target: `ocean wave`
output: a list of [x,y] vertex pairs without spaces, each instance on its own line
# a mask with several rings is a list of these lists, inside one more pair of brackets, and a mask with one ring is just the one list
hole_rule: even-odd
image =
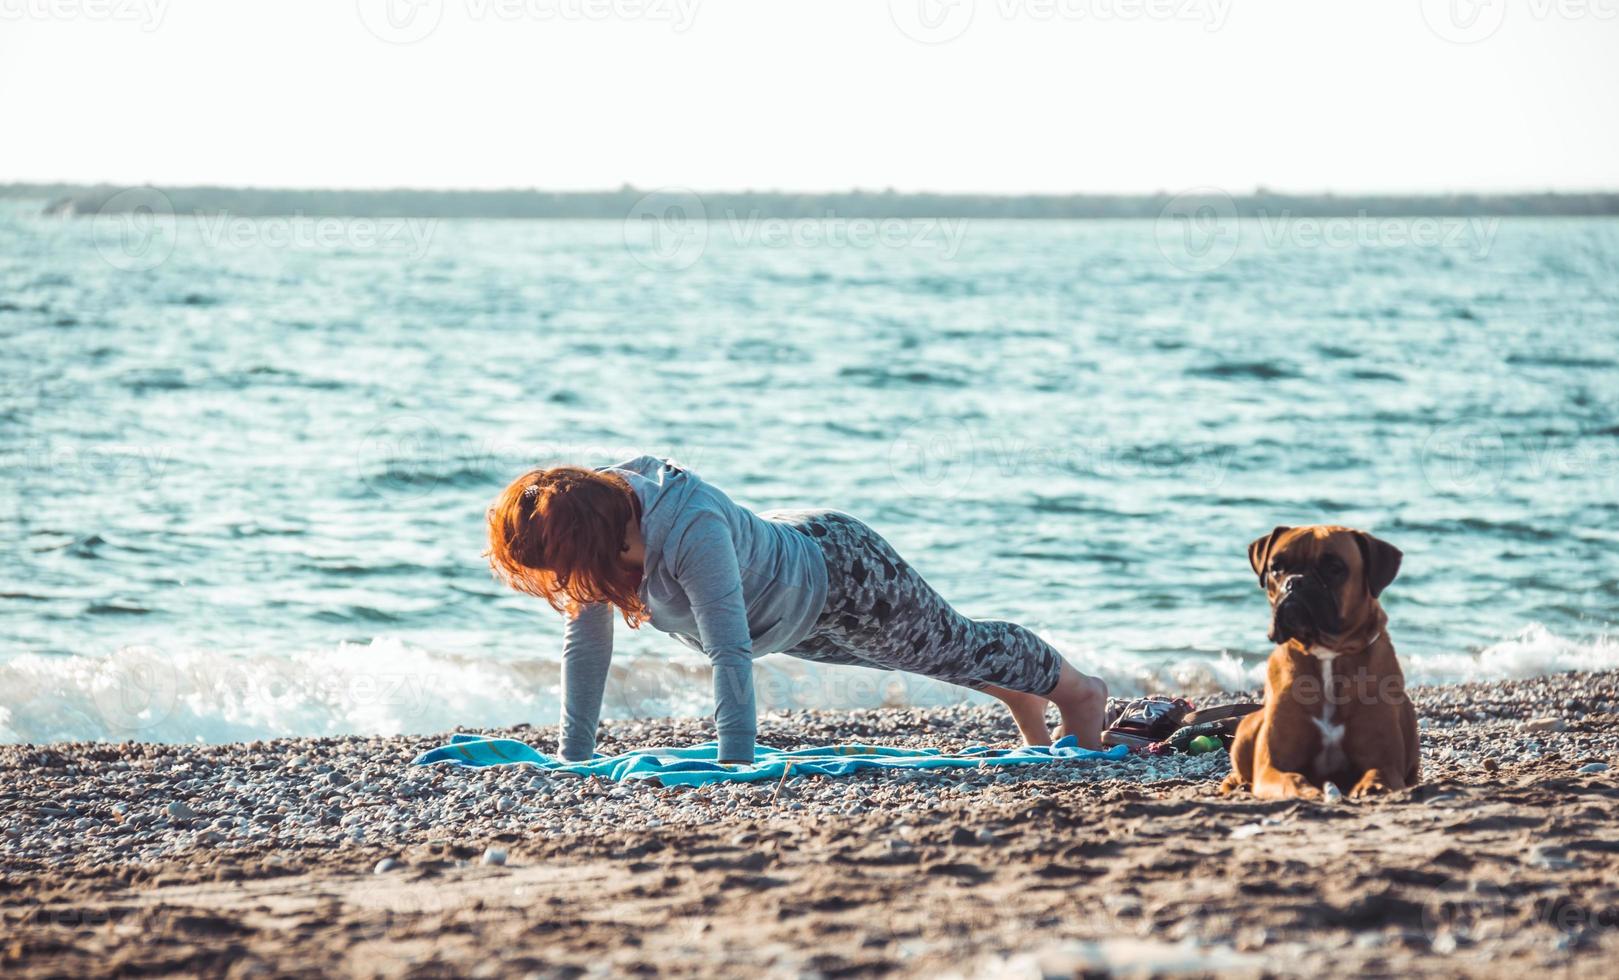
[[[129,646],[107,657],[20,655],[0,665],[0,741],[15,743],[132,739],[148,741],[213,743],[296,736],[424,734],[526,723],[554,724],[559,712],[560,664],[548,658],[499,659],[437,652],[385,638],[294,655],[237,655]],[[850,667],[830,667],[777,655],[756,662],[755,681],[760,711],[928,706],[989,699],[984,696],[920,676]],[[1535,624],[1479,651],[1401,657],[1409,681],[1420,685],[1525,678],[1564,671],[1619,669],[1619,639],[1573,640]],[[1261,687],[1265,661],[1258,655],[1188,653],[1178,657],[1097,651],[1059,638],[1059,645],[1078,669],[1101,676],[1118,695],[1170,692],[1192,696]],[[603,717],[700,716],[711,710],[709,668],[698,658],[619,656],[613,666],[603,706]]]
[[[1448,653],[1399,654],[1406,681],[1414,685],[1440,685],[1530,678],[1568,671],[1601,671],[1619,669],[1619,638],[1605,634],[1587,640],[1560,636],[1543,625],[1534,622],[1513,635],[1477,650]],[[1085,651],[1059,643],[1067,657],[1078,669],[1102,677],[1115,695],[1170,693],[1195,696],[1222,691],[1260,690],[1264,682],[1266,659],[1261,655],[1242,657],[1229,653],[1207,656],[1166,657]]]
[[1568,671],[1601,671],[1619,669],[1619,637],[1603,635],[1587,640],[1578,640],[1560,636],[1541,624],[1531,624],[1516,634],[1473,653],[1402,655],[1403,668],[1409,682],[1420,684],[1445,684],[1530,678]]
[[1190,368],[1185,372],[1188,376],[1219,379],[1241,379],[1267,381],[1290,379],[1301,377],[1299,371],[1289,365],[1264,361],[1247,361],[1229,362],[1223,361]]

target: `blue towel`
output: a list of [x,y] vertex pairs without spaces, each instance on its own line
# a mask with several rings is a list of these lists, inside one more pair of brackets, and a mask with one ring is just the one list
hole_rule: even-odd
[[953,755],[934,750],[852,744],[824,746],[785,751],[759,746],[752,765],[728,765],[717,762],[717,743],[711,742],[687,748],[644,749],[609,757],[598,755],[586,762],[570,763],[547,756],[516,740],[456,733],[449,744],[424,752],[414,760],[414,765],[446,764],[471,767],[527,765],[549,772],[601,777],[615,781],[645,780],[664,785],[699,785],[714,782],[755,782],[779,779],[790,770],[791,775],[841,776],[865,770],[943,769],[1034,764],[1089,759],[1121,760],[1129,751],[1122,745],[1099,751],[1081,749],[1071,735],[1048,747],[1021,747],[1007,750],[975,745]]

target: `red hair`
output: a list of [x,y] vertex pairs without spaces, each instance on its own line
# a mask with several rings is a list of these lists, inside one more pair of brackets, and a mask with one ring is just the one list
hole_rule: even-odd
[[614,605],[633,629],[648,619],[650,615],[637,593],[642,571],[619,560],[630,520],[639,518],[640,504],[629,484],[619,475],[573,466],[531,470],[505,487],[488,511],[489,550],[485,553],[496,576],[513,589],[545,599],[555,609],[575,618],[585,605],[604,602]]

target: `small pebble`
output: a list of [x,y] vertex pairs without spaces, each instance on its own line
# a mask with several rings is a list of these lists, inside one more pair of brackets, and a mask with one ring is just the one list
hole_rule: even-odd
[[1559,870],[1572,868],[1578,865],[1578,860],[1570,856],[1567,850],[1561,847],[1546,845],[1536,845],[1530,848],[1526,859],[1528,863],[1534,866],[1554,870]]
[[401,863],[397,860],[393,858],[385,858],[377,862],[373,870],[375,874],[383,874],[394,870],[401,867]]
[[1609,769],[1608,764],[1600,762],[1594,762],[1581,766],[1578,770],[1579,773],[1590,774],[1600,773]]
[[1558,732],[1565,730],[1566,725],[1562,718],[1551,716],[1530,719],[1523,725],[1523,731],[1531,733]]
[[505,866],[507,859],[507,854],[505,850],[492,847],[488,847],[484,852],[479,863],[486,866]]

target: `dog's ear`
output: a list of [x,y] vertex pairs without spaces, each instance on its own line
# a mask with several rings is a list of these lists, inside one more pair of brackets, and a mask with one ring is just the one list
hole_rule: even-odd
[[1251,543],[1248,548],[1248,554],[1251,566],[1258,577],[1261,587],[1265,586],[1265,572],[1273,546],[1280,537],[1292,529],[1288,526],[1277,526],[1269,534],[1258,539]]
[[1361,553],[1364,579],[1369,592],[1375,599],[1394,580],[1400,567],[1403,555],[1399,549],[1367,533],[1356,531],[1355,536]]

